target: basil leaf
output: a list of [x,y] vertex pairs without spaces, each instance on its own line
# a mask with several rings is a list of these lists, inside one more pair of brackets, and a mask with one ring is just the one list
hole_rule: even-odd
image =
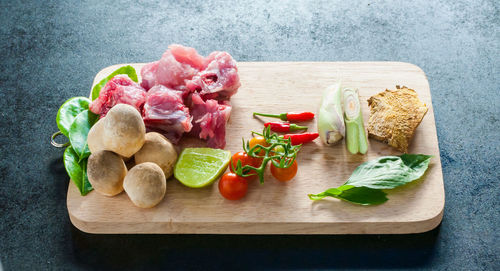
[[336,198],[353,203],[364,205],[374,205],[383,203],[387,201],[386,193],[380,190],[363,187],[356,187],[348,185],[344,185],[337,188],[331,188],[321,193],[317,194],[310,194],[308,195],[311,200],[319,200],[324,198],[328,196]]
[[319,200],[328,196],[358,204],[365,205],[372,205],[384,203],[388,200],[385,192],[381,189],[392,189],[418,179],[423,176],[429,165],[432,156],[419,154],[404,154],[400,156],[387,156],[363,163],[355,169],[351,176],[344,185],[336,188],[331,188],[321,193],[308,195],[311,200]]
[[91,127],[99,120],[98,115],[93,113],[88,110],[86,110],[77,115],[70,128],[69,133],[69,139],[72,147],[74,151],[79,157],[79,162],[90,155],[90,151],[87,144],[87,136]]
[[406,184],[419,178],[424,174],[427,169],[432,156],[417,154],[404,154],[400,156],[387,156],[366,162],[357,167],[345,184],[357,187],[366,187],[376,189],[392,189],[402,185]]
[[59,108],[56,119],[57,125],[59,129],[65,136],[69,138],[69,133],[70,127],[77,115],[83,111],[89,109],[90,99],[83,97],[74,97],[69,99]]
[[105,86],[106,83],[116,75],[121,74],[125,74],[129,76],[129,78],[135,82],[138,82],[138,79],[136,71],[132,66],[128,65],[119,68],[103,79],[93,87],[92,92],[92,100],[94,100],[99,97],[99,95],[101,88]]
[[66,149],[63,155],[63,159],[65,168],[69,176],[74,183],[78,188],[82,196],[86,195],[89,192],[93,189],[90,183],[89,183],[86,171],[87,169],[87,158],[79,162],[79,158],[78,156],[71,146],[66,148]]
[[386,193],[381,190],[374,189],[365,187],[355,187],[347,185],[344,185],[338,188],[340,189],[345,186],[344,190],[340,195],[336,195],[335,197],[346,201],[362,205],[374,205],[381,204],[387,201]]
[[324,198],[328,196],[333,197],[335,197],[341,194],[342,192],[342,191],[336,188],[330,188],[323,192],[318,194],[308,194],[309,198],[312,200],[319,200]]

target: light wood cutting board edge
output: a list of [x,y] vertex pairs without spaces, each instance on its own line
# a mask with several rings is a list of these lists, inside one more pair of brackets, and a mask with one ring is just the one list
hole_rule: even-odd
[[[416,233],[425,232],[433,229],[439,225],[442,220],[444,207],[444,185],[441,186],[442,190],[442,203],[437,213],[433,213],[424,219],[412,221],[388,223],[386,222],[368,222],[363,224],[359,222],[349,223],[336,223],[337,225],[333,228],[331,223],[322,223],[314,222],[306,223],[302,222],[294,223],[295,222],[279,223],[279,227],[275,227],[277,223],[264,223],[260,222],[252,223],[247,223],[243,226],[235,222],[234,227],[228,227],[228,222],[221,223],[217,222],[204,222],[204,227],[198,227],[199,222],[181,222],[170,223],[173,221],[162,223],[154,222],[154,225],[148,222],[140,223],[122,223],[119,225],[115,223],[92,221],[87,221],[83,218],[74,215],[70,206],[70,197],[71,187],[75,190],[77,189],[70,183],[67,200],[70,219],[74,226],[83,231],[90,233],[102,234],[111,233],[115,234],[126,233],[176,233],[189,234],[193,233],[210,234],[395,234]],[[121,66],[126,65],[132,65],[136,67],[141,67],[146,63],[135,63],[133,64],[121,64],[113,65],[103,69],[96,75],[93,85],[99,81],[112,71]],[[415,68],[424,76],[428,86],[428,82],[424,72],[417,66],[411,63],[397,62],[353,62],[358,64],[379,63],[383,63],[389,65],[407,65]],[[287,64],[296,65],[304,64],[305,65],[317,63],[325,64],[354,63],[352,62],[272,62],[272,63],[286,66]],[[429,89],[428,105],[429,110],[433,114],[427,114],[427,118],[432,118],[437,145],[437,135],[431,98]],[[442,171],[438,145],[437,152],[433,166],[436,166],[442,181]],[[260,64],[266,62],[245,62],[251,65],[253,63]],[[228,228],[232,228],[235,230],[228,230]]]

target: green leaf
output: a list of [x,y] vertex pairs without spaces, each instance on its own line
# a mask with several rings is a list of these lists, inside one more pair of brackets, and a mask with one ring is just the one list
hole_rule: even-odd
[[79,157],[79,162],[90,155],[90,151],[87,144],[87,136],[91,127],[99,120],[99,116],[93,113],[88,110],[84,110],[84,111],[77,115],[70,128],[69,133],[69,139],[72,147],[74,151]]
[[69,138],[69,133],[70,127],[78,114],[85,110],[89,110],[89,105],[91,101],[87,98],[83,97],[74,97],[69,99],[59,108],[56,119],[57,125],[59,129],[65,136]]
[[138,79],[136,71],[132,66],[128,65],[119,68],[112,73],[110,75],[103,79],[93,87],[92,92],[92,100],[94,100],[99,97],[99,94],[102,87],[104,87],[107,82],[115,76],[119,74],[125,74],[129,76],[129,78],[135,82],[138,82]]
[[[358,204],[363,205],[374,205],[381,204],[387,201],[386,193],[381,190],[374,189],[365,187],[355,187],[347,185],[344,185],[338,188],[344,191],[339,195],[336,195],[335,197],[349,202]],[[341,187],[345,187],[344,189]]]
[[357,187],[366,187],[376,189],[392,189],[402,185],[406,184],[419,178],[424,174],[427,169],[432,156],[417,154],[405,154],[399,157],[397,156],[386,156],[366,162],[357,167],[345,184]]
[[332,197],[336,197],[336,196],[341,194],[342,192],[342,191],[336,188],[330,188],[323,192],[318,194],[308,194],[309,198],[312,200],[319,200],[324,198],[328,196]]
[[346,201],[362,205],[374,205],[383,203],[387,201],[386,195],[387,194],[380,190],[363,187],[356,187],[348,185],[344,185],[337,188],[331,188],[321,193],[317,194],[310,194],[308,195],[311,200],[319,200],[329,196]]
[[308,195],[311,200],[319,200],[328,196],[358,204],[365,205],[371,205],[382,204],[388,200],[385,192],[381,189],[392,189],[418,179],[423,176],[429,165],[432,156],[419,154],[404,154],[400,156],[385,156],[362,164],[356,168],[351,176],[344,185],[336,188],[331,188],[321,193]]
[[74,183],[78,188],[82,196],[86,195],[89,192],[93,189],[88,179],[86,171],[87,169],[87,159],[83,159],[83,160],[79,162],[79,158],[78,156],[71,146],[66,148],[63,157],[64,165],[67,172],[69,176]]

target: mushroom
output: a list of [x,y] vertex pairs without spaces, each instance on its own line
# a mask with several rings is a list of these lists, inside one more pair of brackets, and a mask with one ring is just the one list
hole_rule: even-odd
[[152,162],[157,164],[162,170],[167,180],[173,173],[173,169],[177,158],[177,153],[174,147],[170,141],[162,135],[158,133],[154,132],[150,132],[146,134],[146,138],[145,142],[142,147],[134,156],[136,164],[140,164],[146,162]]
[[145,140],[145,126],[141,116],[137,109],[132,106],[125,104],[117,104],[109,110],[106,116],[98,121],[90,130],[88,135],[87,142],[91,153],[101,150],[107,150],[115,152],[125,158],[129,158],[141,148]]
[[149,208],[158,204],[164,197],[166,190],[166,181],[165,176],[161,168],[157,164],[150,162],[146,162],[137,165],[132,168],[125,177],[123,185],[125,191],[133,203],[137,206],[143,208]]
[[102,140],[102,144],[106,150],[110,150],[126,158],[130,157],[141,148],[145,140],[145,126],[142,118],[137,109],[132,106],[125,104],[119,104],[111,108],[107,114],[103,125]]
[[88,134],[87,140],[87,144],[89,149],[91,153],[94,153],[100,150],[104,150],[105,149],[102,143],[103,126],[105,118],[101,118],[92,126]]
[[100,150],[101,151],[94,152],[88,157],[87,172],[88,180],[94,189],[101,194],[108,196],[113,196],[118,194],[123,191],[123,182],[127,172],[125,164],[120,156],[110,151]]

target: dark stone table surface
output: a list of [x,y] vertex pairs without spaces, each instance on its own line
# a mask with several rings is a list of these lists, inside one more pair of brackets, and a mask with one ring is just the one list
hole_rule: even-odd
[[[213,1],[3,1],[0,6],[0,257],[4,270],[173,269],[370,269],[500,270],[499,234],[497,228],[500,224],[500,97],[500,31],[499,1],[460,1],[453,0],[431,1]],[[446,205],[442,224],[430,232],[412,235],[298,236],[164,235],[94,235],[81,232],[73,227],[69,220],[66,207],[68,180],[61,161],[62,150],[49,146],[49,136],[57,129],[55,119],[58,107],[67,99],[74,96],[87,96],[94,76],[101,69],[112,64],[156,61],[171,42],[196,47],[203,55],[215,50],[227,50],[239,61],[402,61],[416,64],[426,72],[431,88],[446,190]]]

